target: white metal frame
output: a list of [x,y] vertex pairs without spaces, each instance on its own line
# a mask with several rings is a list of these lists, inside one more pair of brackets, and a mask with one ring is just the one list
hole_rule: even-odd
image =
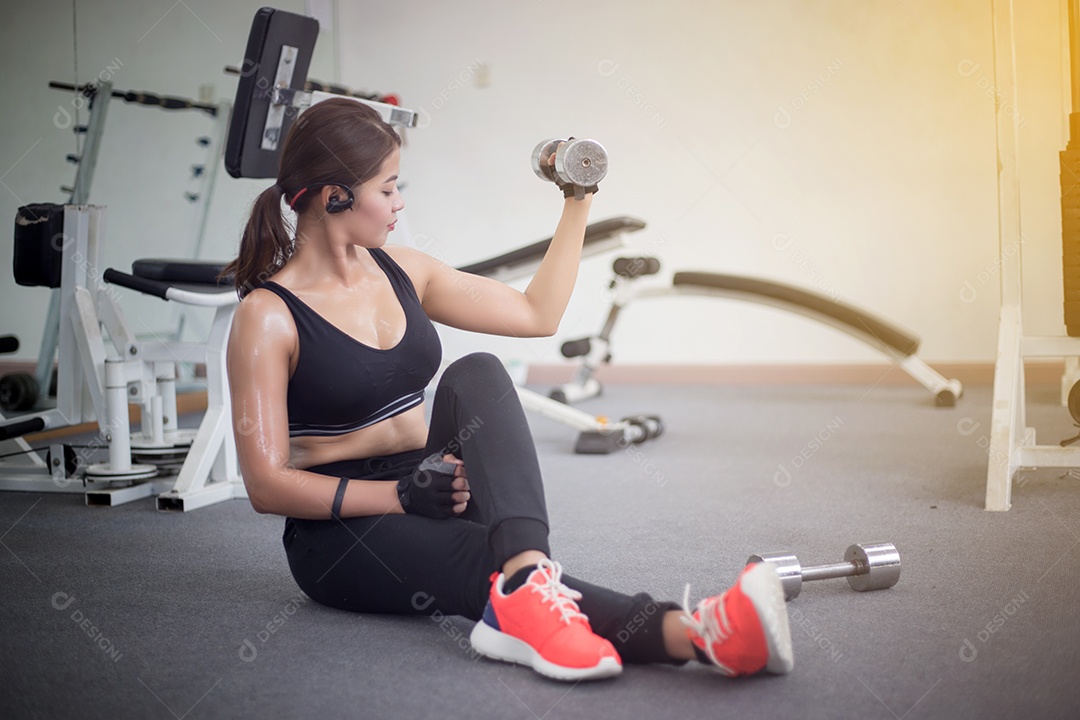
[[[160,493],[157,503],[159,509],[191,510],[218,501],[247,495],[238,471],[225,366],[225,347],[238,296],[230,289],[206,293],[170,288],[166,299],[186,304],[215,308],[215,317],[205,343],[138,340],[127,324],[112,287],[103,283],[102,254],[105,232],[105,208],[91,205],[65,206],[58,348],[57,407],[1,421],[0,428],[38,418],[42,431],[95,421],[109,446],[109,461],[88,468],[85,480],[65,476],[61,444],[51,445],[52,467],[36,452],[0,459],[0,490],[51,492],[85,492],[87,505],[115,505]],[[208,408],[195,434],[178,429],[175,389],[175,363],[205,363],[207,370]],[[142,409],[142,431],[137,437],[145,444],[191,446],[175,481],[149,477],[155,468],[131,464],[131,432],[127,405],[138,403]],[[0,442],[0,454],[31,449],[23,438]]]
[[[231,103],[222,102],[217,105],[215,124],[206,153],[207,162],[197,184],[197,207],[189,253],[190,258],[199,258],[209,214],[210,203],[221,162],[220,160],[231,117]],[[104,80],[97,85],[86,127],[86,136],[78,163],[77,175],[68,201],[69,205],[81,205],[88,202],[92,181],[98,158],[108,110],[112,99],[113,84]],[[58,331],[61,315],[59,306],[60,292],[58,288],[51,292],[35,373],[39,393],[35,405],[40,408],[47,405],[52,369],[57,357]],[[178,340],[183,333],[184,323],[193,317],[182,308],[177,312],[175,336]]]
[[[1013,0],[994,0],[995,85],[1006,101],[998,104],[996,116],[998,161],[1000,165],[998,188],[1001,305],[985,501],[987,511],[1007,511],[1011,505],[1012,482],[1018,470],[1043,467],[1080,468],[1080,446],[1037,445],[1035,429],[1026,426],[1025,410],[1024,359],[1029,358],[1070,357],[1080,356],[1080,338],[1025,336],[1023,332],[1022,305],[1022,253],[1017,150],[1018,123],[1007,111],[1016,105],[1015,39],[1013,29]],[[1070,10],[1070,27],[1075,21],[1075,13]]]

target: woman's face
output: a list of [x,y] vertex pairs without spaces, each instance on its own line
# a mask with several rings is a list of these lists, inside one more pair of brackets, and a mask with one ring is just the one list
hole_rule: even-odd
[[396,214],[405,206],[397,187],[399,173],[400,153],[396,148],[384,161],[376,175],[362,184],[356,192],[356,205],[349,214],[351,218],[359,244],[370,247],[379,247],[385,243],[396,222]]

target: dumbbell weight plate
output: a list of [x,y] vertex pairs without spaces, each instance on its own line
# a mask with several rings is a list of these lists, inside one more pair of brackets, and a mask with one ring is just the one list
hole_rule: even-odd
[[641,416],[628,417],[622,420],[629,425],[627,433],[624,437],[632,444],[640,444],[645,442],[649,436],[648,428],[644,420]]
[[769,562],[776,565],[785,596],[785,600],[789,601],[794,599],[801,593],[802,577],[802,568],[795,554],[784,552],[773,552],[751,555],[746,564]]
[[642,436],[634,442],[638,443],[657,438],[663,433],[664,428],[661,420],[659,416],[651,415],[634,415],[622,419],[626,422],[637,427],[642,431]]
[[532,165],[535,174],[542,180],[553,182],[557,180],[553,166],[548,164],[546,160],[555,154],[559,144],[564,141],[557,139],[549,139],[541,142],[535,147],[531,157]]
[[866,574],[847,576],[850,587],[857,591],[865,591],[890,588],[897,584],[900,576],[901,564],[898,552],[893,543],[876,543],[850,546],[845,553],[845,560],[869,568]]
[[558,147],[555,157],[555,173],[563,182],[582,187],[588,187],[596,185],[607,175],[608,159],[605,149],[598,142],[591,140],[574,140]]
[[38,393],[38,386],[34,376],[27,373],[13,373],[0,378],[0,408],[9,411],[19,411],[31,409],[35,404]]
[[664,426],[660,417],[654,415],[645,416],[647,426],[649,433],[649,439],[655,439],[661,436],[664,431]]

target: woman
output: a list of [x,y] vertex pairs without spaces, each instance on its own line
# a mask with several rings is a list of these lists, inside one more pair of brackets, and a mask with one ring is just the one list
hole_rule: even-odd
[[[286,516],[283,544],[298,587],[319,603],[356,612],[461,615],[477,621],[470,640],[477,651],[492,658],[529,665],[545,676],[567,681],[618,675],[624,662],[682,663],[695,658],[729,675],[790,671],[792,660],[787,615],[775,567],[765,564],[749,567],[729,592],[703,600],[694,611],[641,594],[630,597],[567,576],[550,557],[546,509],[538,462],[524,413],[513,386],[498,360],[487,354],[468,355],[447,367],[435,392],[429,428],[425,422],[424,391],[441,364],[441,347],[432,321],[467,330],[520,337],[549,336],[556,331],[575,283],[592,192],[579,199],[565,186],[563,213],[543,262],[524,293],[487,278],[463,274],[412,248],[385,245],[404,204],[398,191],[400,137],[371,108],[342,98],[313,105],[295,121],[283,146],[277,183],[258,196],[231,271],[241,297],[227,353],[238,456],[253,509]],[[286,230],[281,211],[282,199],[297,213],[295,238]]]

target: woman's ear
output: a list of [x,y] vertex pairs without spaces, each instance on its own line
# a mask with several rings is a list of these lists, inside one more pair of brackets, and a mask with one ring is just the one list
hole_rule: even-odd
[[343,185],[328,185],[323,187],[321,195],[326,212],[329,214],[335,214],[343,212],[352,208],[355,203],[355,196],[352,189],[342,184]]

